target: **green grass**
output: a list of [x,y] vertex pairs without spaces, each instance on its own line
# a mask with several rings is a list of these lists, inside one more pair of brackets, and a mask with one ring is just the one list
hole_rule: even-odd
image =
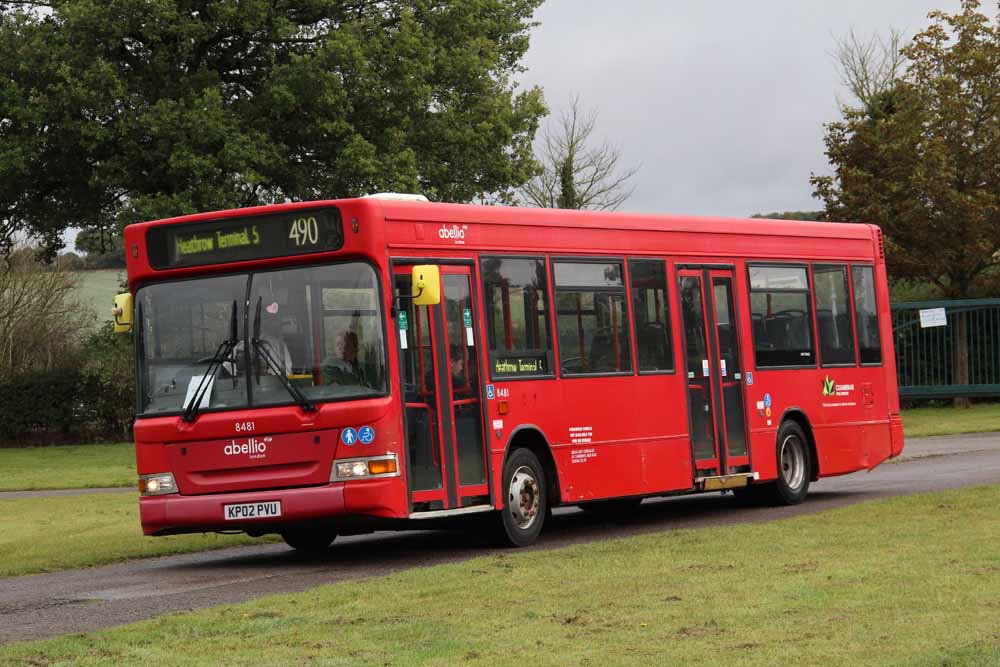
[[121,291],[120,286],[121,279],[125,276],[125,269],[105,269],[101,270],[79,271],[74,273],[74,277],[77,281],[76,295],[82,305],[93,311],[96,317],[95,326],[111,320],[110,310],[114,302],[114,296]]
[[28,665],[208,664],[441,665],[666,665],[994,665],[1000,663],[1000,553],[997,549],[1000,486],[894,498],[771,523],[670,531],[551,550],[491,554],[460,563],[413,569],[390,576],[350,582],[240,604],[175,614],[104,631],[0,648],[0,662]]
[[139,525],[137,493],[99,493],[68,497],[0,500],[0,577],[6,577],[84,567],[139,558],[200,551],[261,542],[263,540],[237,535],[200,534],[152,538],[143,536]]
[[951,407],[937,408],[916,408],[902,411],[904,431],[906,437],[915,437],[996,431],[1000,431],[1000,404],[992,403],[974,404],[969,409],[959,409]]
[[133,486],[137,483],[134,446],[130,443],[76,446],[62,446],[0,449],[0,491]]

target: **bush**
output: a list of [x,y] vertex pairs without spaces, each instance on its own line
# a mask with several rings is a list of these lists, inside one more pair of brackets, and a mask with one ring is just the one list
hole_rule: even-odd
[[74,277],[66,268],[71,262],[49,267],[37,262],[29,247],[0,260],[0,442],[23,444],[28,442],[75,441],[128,438],[135,405],[132,337],[114,335],[111,322],[87,338],[80,333],[92,330],[93,315],[71,298],[75,289]]
[[134,415],[135,396],[131,337],[115,335],[110,323],[83,343],[75,363],[66,367],[20,373],[0,385],[0,442],[11,444],[26,444],[30,442],[82,442],[111,439],[116,440],[129,439]]

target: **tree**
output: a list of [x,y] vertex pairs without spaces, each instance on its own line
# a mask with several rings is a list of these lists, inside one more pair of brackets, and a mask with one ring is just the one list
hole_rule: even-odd
[[996,223],[1000,205],[1000,29],[979,13],[977,0],[965,0],[960,13],[931,12],[932,24],[901,51],[909,65],[892,90],[893,108],[889,113],[873,113],[871,109],[843,107],[844,119],[827,125],[825,140],[827,157],[834,168],[833,176],[812,176],[816,196],[824,201],[828,218],[861,220],[879,223],[886,235],[888,265],[895,278],[923,278],[938,285],[947,298],[968,297],[989,278],[997,264],[1000,247],[1000,226]]
[[904,60],[902,52],[903,36],[898,29],[890,29],[886,37],[875,35],[865,38],[859,37],[852,28],[847,35],[837,41],[834,56],[840,73],[842,85],[849,91],[856,102],[871,115],[884,112],[887,104],[891,104],[891,94],[902,71]]
[[616,209],[630,197],[635,189],[628,183],[638,171],[639,166],[621,167],[621,149],[607,142],[596,145],[592,144],[597,118],[596,110],[583,110],[578,96],[572,96],[568,109],[562,112],[554,127],[550,125],[543,133],[538,171],[520,190],[521,197],[529,205],[546,208],[609,210]]
[[67,226],[118,231],[125,223],[198,211],[299,199],[345,197],[383,190],[421,191],[437,201],[466,201],[488,194],[503,196],[527,180],[535,167],[531,147],[544,106],[539,88],[519,91],[513,77],[521,72],[533,12],[542,0],[395,0],[348,2],[344,0],[51,0],[47,2],[0,3],[0,221],[6,234],[23,229],[39,240],[51,258]]
[[[1000,248],[1000,50],[1000,28],[983,15],[976,0],[963,0],[959,13],[931,12],[931,24],[901,51],[907,67],[885,94],[892,104],[843,108],[843,119],[826,126],[826,154],[835,172],[829,176],[812,176],[815,194],[824,201],[829,219],[869,221],[878,224],[884,231],[888,268],[893,278],[926,280],[938,286],[946,298],[966,298],[995,284]],[[968,383],[967,353],[963,318],[959,318],[956,334],[956,384]]]
[[824,211],[782,211],[784,212],[755,213],[749,217],[756,219],[791,220],[796,221],[821,221],[826,219]]

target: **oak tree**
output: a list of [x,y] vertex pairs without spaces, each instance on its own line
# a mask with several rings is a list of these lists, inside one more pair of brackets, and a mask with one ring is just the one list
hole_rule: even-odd
[[438,201],[460,201],[512,192],[533,173],[532,141],[545,109],[539,88],[519,89],[517,82],[537,0],[51,0],[44,2],[0,2],[0,243],[21,229],[39,240],[52,256],[66,227],[83,227],[104,236],[130,222],[198,211],[299,199],[346,197],[387,190],[421,192]]

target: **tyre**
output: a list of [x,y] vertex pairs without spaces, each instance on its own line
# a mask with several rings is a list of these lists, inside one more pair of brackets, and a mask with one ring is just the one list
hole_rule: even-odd
[[326,551],[332,543],[336,537],[336,533],[325,529],[318,528],[316,529],[300,529],[288,531],[281,533],[281,537],[288,546],[298,551],[309,553],[322,553]]
[[801,503],[805,498],[809,488],[812,469],[810,451],[807,438],[801,427],[795,421],[787,420],[779,428],[776,446],[778,477],[773,486],[773,500],[779,504],[790,505]]
[[597,517],[610,520],[617,519],[625,519],[640,506],[643,499],[639,497],[631,497],[627,498],[619,498],[606,500],[596,501],[578,505],[579,508],[588,514]]
[[504,507],[499,513],[495,537],[501,546],[523,547],[534,543],[538,536],[549,512],[545,472],[534,453],[526,449],[516,449],[504,464],[501,489],[505,492]]

